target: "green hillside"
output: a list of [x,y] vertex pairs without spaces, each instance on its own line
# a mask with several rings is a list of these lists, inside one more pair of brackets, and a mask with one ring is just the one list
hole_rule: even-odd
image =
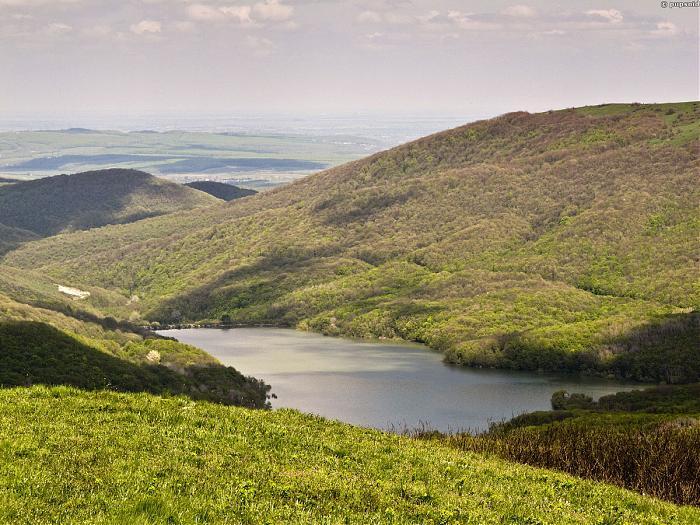
[[97,286],[141,299],[136,310],[145,319],[169,323],[214,320],[227,316],[237,323],[271,322],[336,334],[364,337],[397,337],[424,342],[441,351],[452,361],[469,365],[600,372],[651,381],[688,382],[700,378],[700,343],[697,310],[700,306],[700,195],[699,172],[700,102],[654,105],[610,105],[533,114],[514,113],[447,131],[307,178],[280,189],[224,205],[32,242],[5,256],[3,264],[21,269],[34,269],[77,286]]
[[183,398],[165,399],[144,394],[86,393],[64,387],[0,390],[0,465],[0,522],[16,524],[83,523],[424,523],[507,523],[578,524],[588,523],[691,524],[700,520],[699,509],[676,506],[610,486],[456,450],[439,443],[421,441],[354,427],[287,410],[264,412],[192,402]]
[[17,228],[13,228],[0,224],[0,255],[8,252],[18,247],[23,243],[27,241],[39,238],[39,236],[32,232]]
[[43,385],[68,385],[90,390],[104,389],[131,392],[148,392],[167,395],[183,394],[192,398],[257,408],[268,408],[267,396],[270,387],[255,378],[245,377],[231,367],[226,367],[200,349],[135,330],[129,323],[93,314],[78,306],[63,306],[64,312],[57,311],[61,306],[59,302],[53,305],[55,309],[43,308],[17,302],[0,293],[0,387]]
[[259,192],[253,190],[239,187],[229,184],[213,181],[193,181],[184,185],[209,194],[217,198],[225,201],[229,201],[248,196],[254,195]]
[[120,169],[110,169],[67,175],[62,175],[17,183],[0,187],[0,225],[32,232],[43,237],[69,231],[82,230],[111,224],[131,222],[145,218],[217,203],[216,199],[174,183],[159,179],[141,171]]

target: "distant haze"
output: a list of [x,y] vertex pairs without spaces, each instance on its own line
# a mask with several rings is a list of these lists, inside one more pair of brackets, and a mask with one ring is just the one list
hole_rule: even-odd
[[123,0],[0,0],[0,122],[33,118],[124,118],[145,115],[261,114],[386,113],[434,116],[483,116],[519,109],[533,111],[614,101],[674,101],[698,99],[698,8],[662,8],[657,0],[540,1],[392,0],[319,1],[315,0]]

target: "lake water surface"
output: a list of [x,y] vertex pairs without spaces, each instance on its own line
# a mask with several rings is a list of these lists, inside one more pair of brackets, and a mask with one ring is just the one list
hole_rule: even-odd
[[237,328],[233,329],[194,329],[168,330],[161,333],[205,350],[225,364],[234,367],[243,373],[265,380],[278,397],[273,403],[273,408],[288,407],[359,425],[383,429],[408,427],[413,428],[422,423],[443,431],[486,429],[490,421],[499,421],[524,412],[549,409],[552,392],[562,389],[589,394],[595,398],[635,386],[610,380],[509,371],[472,369],[445,364],[440,354],[420,345],[376,343],[330,337],[288,329],[268,328]]

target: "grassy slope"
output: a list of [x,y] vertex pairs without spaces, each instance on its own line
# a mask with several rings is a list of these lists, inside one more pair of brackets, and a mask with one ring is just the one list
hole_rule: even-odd
[[691,524],[700,519],[698,509],[678,507],[601,484],[580,480],[564,475],[461,452],[437,443],[427,443],[337,423],[290,411],[261,412],[192,402],[182,399],[164,399],[142,394],[87,393],[63,388],[39,388],[0,391],[0,444],[0,522],[7,523],[256,523],[580,523]]
[[640,380],[697,381],[700,350],[697,315],[688,312],[700,307],[700,281],[697,256],[700,251],[700,187],[697,183],[700,103],[662,105],[614,105],[536,114],[516,113],[451,130],[313,176],[278,190],[221,206],[31,243],[5,257],[6,265],[36,269],[80,286],[96,285],[129,295],[135,290],[142,299],[138,309],[147,318],[167,322],[216,319],[225,314],[240,322],[275,321],[329,333],[413,339],[445,351],[451,360],[468,364],[536,369],[608,370]]
[[201,191],[202,191],[222,200],[229,201],[259,193],[257,191],[238,187],[233,185],[214,181],[193,181],[184,185]]
[[40,384],[55,385],[70,385],[88,389],[110,389],[135,392],[145,391],[159,394],[182,393],[193,398],[260,408],[266,407],[269,387],[254,378],[245,377],[232,368],[223,366],[215,359],[200,349],[174,341],[157,338],[130,331],[128,323],[119,323],[112,318],[105,318],[78,308],[66,309],[64,313],[51,309],[20,303],[0,293],[0,387]]
[[55,235],[62,232],[80,230],[118,223],[125,223],[176,211],[214,204],[219,201],[207,195],[135,170],[111,169],[67,175],[63,175],[18,183],[0,187],[0,223],[6,226],[30,231],[41,236]]
[[700,457],[691,451],[700,450],[700,383],[689,385],[668,385],[637,391],[623,392],[603,397],[597,402],[579,394],[569,396],[555,393],[552,399],[553,410],[520,415],[507,422],[496,424],[486,433],[476,436],[464,434],[441,437],[434,433],[422,437],[437,438],[462,450],[496,454],[506,459],[545,468],[553,468],[583,477],[611,483],[681,504],[700,505]]

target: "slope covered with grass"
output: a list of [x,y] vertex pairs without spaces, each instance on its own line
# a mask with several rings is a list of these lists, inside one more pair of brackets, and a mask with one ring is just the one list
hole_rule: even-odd
[[0,391],[0,452],[0,523],[256,523],[503,523],[580,524],[587,523],[690,524],[700,519],[698,509],[678,507],[609,486],[451,449],[438,443],[427,443],[333,422],[287,410],[264,412],[192,402],[182,398],[164,399],[144,394],[87,393],[70,389],[38,387]]
[[49,236],[63,232],[88,229],[115,223],[126,223],[179,210],[186,210],[201,206],[215,204],[217,200],[207,195],[136,170],[118,169],[110,169],[66,175],[62,175],[17,183],[0,187],[0,225],[29,231],[41,236]]
[[262,408],[269,408],[268,397],[270,387],[263,382],[251,377],[246,377],[231,367],[226,367],[200,349],[134,329],[130,324],[99,316],[80,309],[70,309],[63,312],[16,302],[0,293],[0,387],[27,386],[36,384],[53,385],[69,385],[92,390],[105,389],[132,392],[148,392],[167,395],[183,394],[195,399],[203,399],[220,403]]
[[449,360],[469,365],[605,372],[643,380],[677,382],[698,381],[700,356],[697,310],[700,306],[700,171],[700,102],[655,105],[620,104],[533,114],[515,113],[450,130],[301,180],[284,188],[220,206],[33,242],[5,256],[4,263],[22,270],[31,268],[81,286],[99,286],[129,297],[135,292],[141,299],[136,312],[147,320],[171,323],[226,319],[242,323],[271,322],[336,334],[364,337],[397,337],[424,342],[445,352]]
[[509,421],[492,425],[489,431],[475,436],[468,434],[443,435],[433,432],[418,433],[422,438],[439,440],[463,450],[495,454],[506,459],[541,467],[557,469],[578,476],[616,484],[639,492],[682,504],[700,505],[700,456],[696,453],[700,448],[700,383],[688,385],[668,385],[605,396],[595,402],[588,396],[558,391],[552,397],[552,410],[522,414]]

